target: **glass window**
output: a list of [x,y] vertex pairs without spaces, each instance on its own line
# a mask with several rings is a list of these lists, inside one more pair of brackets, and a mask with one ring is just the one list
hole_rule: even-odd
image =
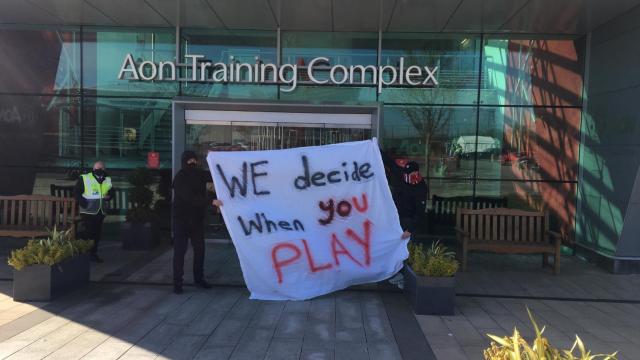
[[80,36],[78,31],[73,29],[49,29],[45,30],[29,29],[2,29],[0,31],[0,93],[56,94],[63,95],[76,95],[80,85]]
[[160,157],[160,168],[171,168],[172,113],[170,100],[118,98],[97,98],[95,99],[85,99],[84,118],[83,125],[84,129],[83,145],[85,160],[88,164],[98,160],[105,161],[109,169],[129,169],[147,165],[148,152],[158,152]]
[[466,206],[471,207],[473,203],[473,182],[470,180],[454,180],[438,178],[425,179],[428,186],[427,217],[426,227],[423,227],[423,234],[440,235],[454,235],[455,219],[457,207],[466,204]]
[[359,141],[371,138],[371,130],[366,128],[348,127],[336,127],[329,124],[318,124],[314,127],[307,124],[263,123],[249,123],[237,122],[225,125],[217,124],[206,124],[198,123],[186,125],[186,142],[188,148],[196,152],[205,159],[208,151],[231,151],[284,149],[298,147],[324,145],[352,141]]
[[477,176],[482,179],[512,179],[577,181],[578,173],[578,156],[580,140],[580,127],[581,110],[574,108],[484,107],[480,111]]
[[474,169],[474,155],[476,147],[476,111],[474,107],[416,106],[386,106],[384,110],[383,123],[381,137],[385,151],[392,157],[400,157],[410,159],[417,162],[420,166],[422,174],[427,177],[462,178],[472,178]]
[[[183,54],[188,55],[204,55],[200,62],[224,63],[228,64],[232,62],[253,64],[260,63],[266,63],[277,64],[277,33],[273,31],[214,30],[186,29],[181,33]],[[182,94],[190,96],[196,96],[226,98],[271,99],[277,98],[277,85],[264,84],[260,85],[251,84],[247,78],[248,83],[242,84],[198,83],[182,83]]]
[[83,73],[84,93],[88,95],[104,96],[159,97],[174,97],[178,91],[177,82],[169,81],[143,81],[123,79],[117,79],[127,54],[131,54],[136,64],[146,61],[152,61],[156,63],[163,61],[175,61],[175,29],[124,29],[112,28],[96,29],[88,28],[83,33]]
[[0,156],[0,194],[8,195],[19,194],[49,194],[49,183],[73,184],[73,171],[80,168],[81,151],[80,146],[79,98],[56,96],[18,96],[0,95]]
[[[628,202],[628,194],[617,194],[609,189],[601,183],[594,183],[587,180],[580,183],[579,200],[579,211],[576,217],[576,238],[580,243],[612,255],[615,254],[617,243],[622,231],[624,224],[625,216],[625,212]],[[607,176],[609,171],[604,171],[603,175]],[[589,175],[585,179],[592,179]]]
[[584,38],[574,39],[535,39],[525,36],[512,36],[497,35],[485,37],[483,50],[484,54],[482,72],[483,84],[481,92],[481,104],[517,105],[582,106],[582,94],[585,52],[585,43]]
[[[331,85],[312,85],[307,75],[307,66],[311,60],[317,57],[325,57],[329,59],[329,64],[319,64],[314,66],[314,76],[319,80],[328,80],[330,66],[343,65],[347,68],[352,65],[377,66],[378,33],[341,32],[282,32],[281,36],[282,48],[282,63],[298,65],[298,88],[288,93],[280,87],[280,98],[286,100],[359,102],[376,101],[376,89],[374,85],[364,86],[345,85],[341,86]],[[367,71],[364,79],[366,83],[372,84],[371,72]],[[362,79],[359,73],[355,72],[354,84]]]
[[432,67],[437,66],[437,70],[435,75],[439,85],[432,88],[411,88],[393,87],[383,88],[380,99],[388,103],[446,104],[472,104],[477,103],[479,67],[479,36],[464,34],[450,34],[384,33],[382,40],[382,52],[381,65],[391,65],[400,66],[400,58],[404,57],[404,67],[415,65],[422,67],[427,66]]

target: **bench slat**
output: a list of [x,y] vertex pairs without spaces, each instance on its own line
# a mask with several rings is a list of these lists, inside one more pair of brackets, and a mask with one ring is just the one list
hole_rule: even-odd
[[470,223],[469,225],[470,229],[471,239],[477,239],[476,234],[476,216],[470,216]]
[[24,223],[23,204],[25,202],[20,201],[19,203],[18,201],[18,205],[17,222],[18,224],[23,223]]
[[35,203],[36,205],[35,219],[36,219],[35,225],[38,226],[42,226],[44,225],[42,220],[41,209],[41,201],[36,199]]
[[[34,195],[20,195],[18,196],[0,196],[0,209],[2,216],[0,219],[0,235],[5,236],[30,237],[47,235],[54,225],[61,230],[73,229],[75,216],[75,200],[67,198],[59,198],[50,196]],[[60,214],[63,213],[63,218],[60,222]]]
[[492,227],[493,233],[492,238],[494,239],[498,239],[498,223],[499,217],[498,215],[494,215],[492,218]]
[[490,215],[485,215],[484,218],[484,237],[487,238],[491,238],[491,218],[494,216]]
[[[472,209],[458,208],[456,216],[457,222],[456,227],[461,230],[458,235],[463,244],[462,265],[463,272],[466,267],[467,254],[469,250],[480,250],[501,253],[511,253],[550,254],[554,255],[554,273],[559,273],[560,249],[558,241],[554,237],[554,242],[550,241],[549,230],[549,211],[538,212],[499,208]],[[480,207],[486,205],[479,202]]]
[[537,218],[536,225],[536,230],[538,238],[539,241],[542,242],[544,241],[544,235],[542,232],[542,226],[543,218],[539,217],[541,218]]

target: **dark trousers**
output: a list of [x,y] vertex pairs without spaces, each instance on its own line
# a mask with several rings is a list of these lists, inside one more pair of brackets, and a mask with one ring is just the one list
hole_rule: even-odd
[[201,222],[191,221],[174,221],[174,226],[173,230],[174,236],[174,250],[173,267],[174,285],[182,285],[183,281],[184,267],[184,258],[190,238],[194,254],[193,267],[193,275],[195,283],[204,280],[203,264],[204,266],[204,228]]
[[97,255],[98,245],[101,239],[102,226],[105,216],[104,214],[91,215],[87,214],[81,214],[81,217],[83,225],[83,231],[79,234],[79,238],[84,239],[93,240],[94,244],[91,250],[91,255]]

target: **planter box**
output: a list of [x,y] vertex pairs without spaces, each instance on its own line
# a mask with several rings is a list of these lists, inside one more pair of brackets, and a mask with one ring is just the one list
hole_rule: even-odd
[[159,241],[159,236],[158,227],[151,223],[122,223],[123,249],[126,250],[150,250],[156,247]]
[[429,277],[416,275],[409,265],[405,265],[404,270],[404,293],[407,299],[413,308],[415,313],[419,315],[454,315],[455,285],[455,277]]
[[51,266],[47,265],[31,265],[19,270],[13,270],[13,298],[17,301],[49,301],[56,297],[84,287],[89,284],[90,276],[90,269],[89,254],[85,253],[65,260],[60,263]]

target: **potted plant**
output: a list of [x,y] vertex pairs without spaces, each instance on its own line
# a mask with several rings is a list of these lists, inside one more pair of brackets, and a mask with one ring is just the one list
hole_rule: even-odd
[[575,340],[570,349],[561,349],[553,345],[551,341],[543,335],[545,327],[540,328],[535,320],[531,312],[527,307],[527,311],[535,332],[535,338],[530,342],[523,338],[520,332],[515,327],[511,336],[500,337],[495,335],[486,334],[492,340],[489,348],[485,349],[483,353],[485,360],[521,359],[527,360],[618,360],[617,351],[610,354],[593,354],[588,350],[583,342],[577,334]]
[[93,244],[93,240],[74,240],[71,235],[71,230],[59,231],[55,227],[46,239],[35,239],[29,240],[26,246],[12,251],[7,263],[14,268],[13,275],[13,298],[17,301],[49,301],[55,297],[83,287],[89,284],[90,274],[89,252]]
[[423,244],[409,244],[409,257],[405,266],[405,276],[404,293],[417,315],[454,315],[455,283],[455,275],[459,266],[454,253],[448,251],[446,247],[436,241],[429,249],[425,250]]
[[155,223],[156,215],[152,209],[154,192],[149,188],[154,181],[152,174],[147,168],[139,168],[132,171],[128,176],[128,180],[131,185],[129,192],[129,196],[132,206],[126,213],[126,221],[123,225],[123,249],[128,250],[149,250],[156,246],[158,242],[159,234]]

